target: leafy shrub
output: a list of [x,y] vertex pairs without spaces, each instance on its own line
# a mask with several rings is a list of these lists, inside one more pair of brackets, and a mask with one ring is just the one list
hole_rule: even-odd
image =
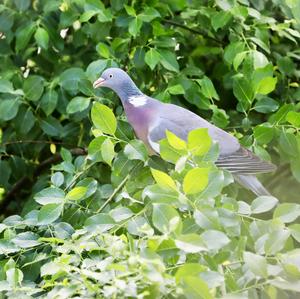
[[[291,0],[257,1],[251,0],[183,1],[100,1],[96,0],[54,1],[4,0],[0,6],[0,71],[0,174],[2,222],[0,226],[0,289],[3,297],[96,298],[212,298],[216,297],[271,298],[296,298],[299,291],[300,225],[296,222],[300,214],[300,205],[296,203],[300,177],[300,159],[299,66],[300,3]],[[170,132],[161,143],[161,157],[149,157],[144,145],[135,139],[116,96],[104,90],[93,90],[92,83],[106,67],[120,66],[126,69],[144,92],[166,102],[172,102],[187,107],[236,135],[242,143],[264,159],[273,159],[279,167],[278,173],[267,177],[266,185],[281,201],[272,196],[254,197],[232,183],[232,175],[213,165],[219,154],[205,130],[194,130],[186,143]]]

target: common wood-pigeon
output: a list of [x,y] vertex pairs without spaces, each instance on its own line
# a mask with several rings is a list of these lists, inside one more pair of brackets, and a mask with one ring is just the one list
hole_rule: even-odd
[[115,91],[121,100],[129,122],[133,128],[138,138],[145,143],[152,153],[159,153],[159,141],[166,137],[166,130],[170,131],[185,141],[188,135],[191,130],[199,128],[207,128],[209,134],[212,139],[219,144],[219,156],[216,165],[231,172],[236,180],[242,185],[253,192],[258,196],[270,194],[254,174],[271,172],[276,169],[275,165],[262,160],[249,150],[241,146],[239,142],[235,137],[210,123],[194,113],[177,105],[163,103],[142,93],[126,72],[118,68],[109,68],[104,71],[99,79],[93,83],[93,88],[103,87],[107,87]]

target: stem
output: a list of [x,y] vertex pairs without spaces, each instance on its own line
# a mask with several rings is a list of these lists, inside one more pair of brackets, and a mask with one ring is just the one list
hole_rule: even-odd
[[210,36],[206,33],[203,31],[202,31],[195,29],[189,27],[180,23],[178,23],[172,20],[164,19],[163,18],[162,22],[168,24],[173,25],[173,26],[181,28],[196,34],[204,36],[204,37],[213,41],[221,45],[222,45],[222,41],[219,40],[215,38]]
[[129,178],[131,173],[129,173],[121,182],[111,195],[104,203],[96,212],[96,213],[100,213],[112,200],[116,194],[117,194],[127,181]]

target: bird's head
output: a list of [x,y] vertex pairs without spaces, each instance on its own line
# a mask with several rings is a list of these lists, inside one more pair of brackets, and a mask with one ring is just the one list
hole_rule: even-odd
[[128,76],[126,72],[119,68],[107,68],[102,74],[93,84],[94,89],[95,88],[102,87],[107,87],[113,90],[117,89],[125,83],[123,82],[131,81],[130,77]]
[[99,87],[106,87],[111,89],[117,93],[121,99],[125,99],[133,95],[137,95],[141,94],[140,90],[137,88],[135,84],[130,77],[126,72],[119,68],[107,68],[101,75],[93,84],[93,86],[95,89]]

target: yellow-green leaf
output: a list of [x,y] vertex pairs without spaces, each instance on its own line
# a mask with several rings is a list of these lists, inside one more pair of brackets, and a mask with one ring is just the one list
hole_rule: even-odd
[[197,156],[201,156],[207,153],[209,150],[211,146],[211,139],[206,128],[200,128],[190,132],[188,136],[188,148],[192,153],[193,155]]
[[92,118],[93,123],[95,127],[101,130],[105,133],[112,135],[114,135],[117,127],[117,122],[112,110],[108,107],[104,105],[99,103],[95,103],[92,108],[91,116]]
[[87,187],[79,186],[80,187],[76,187],[69,191],[66,196],[66,199],[76,201],[80,199],[85,196],[85,195],[87,191]]
[[180,150],[185,150],[187,148],[186,143],[186,142],[181,139],[176,135],[168,130],[166,130],[166,136],[169,143],[173,148]]
[[257,93],[260,94],[264,94],[264,95],[268,94],[274,90],[277,82],[277,78],[275,77],[264,77],[259,83],[257,89]]
[[209,168],[196,168],[192,169],[185,175],[183,183],[183,189],[186,194],[195,194],[200,192],[204,190],[208,184],[208,180]]
[[163,172],[155,169],[151,169],[152,174],[154,178],[158,185],[165,189],[173,190],[177,190],[177,189],[176,185],[174,181],[170,176]]

